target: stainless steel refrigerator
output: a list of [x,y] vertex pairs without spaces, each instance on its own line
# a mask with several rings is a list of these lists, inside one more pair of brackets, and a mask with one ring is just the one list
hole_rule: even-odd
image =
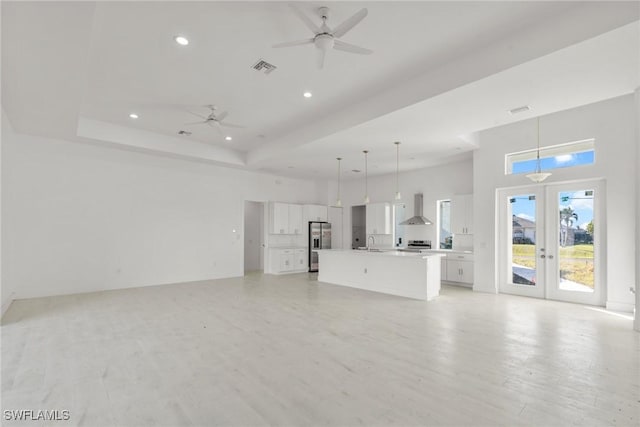
[[308,258],[309,272],[317,272],[319,269],[318,255],[317,250],[322,249],[331,249],[331,224],[327,222],[309,222],[309,251]]

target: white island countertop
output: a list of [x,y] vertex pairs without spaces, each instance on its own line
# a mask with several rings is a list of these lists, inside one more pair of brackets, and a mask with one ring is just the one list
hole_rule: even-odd
[[439,295],[440,285],[440,259],[445,254],[437,253],[422,253],[387,250],[378,251],[333,249],[318,251],[319,259],[319,270],[318,281],[422,300],[431,300]]
[[324,249],[320,251],[338,253],[356,254],[369,256],[402,257],[407,257],[411,258],[424,259],[428,257],[442,257],[446,255],[443,253],[423,253],[404,251],[400,251],[391,249],[373,250],[357,250],[335,249]]

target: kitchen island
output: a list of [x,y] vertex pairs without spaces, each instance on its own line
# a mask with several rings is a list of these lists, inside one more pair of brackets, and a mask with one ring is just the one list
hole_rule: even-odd
[[319,250],[319,270],[318,281],[388,294],[423,300],[431,300],[439,295],[440,287],[440,280],[441,258],[444,254],[434,253],[426,254],[422,253],[393,251],[337,250]]

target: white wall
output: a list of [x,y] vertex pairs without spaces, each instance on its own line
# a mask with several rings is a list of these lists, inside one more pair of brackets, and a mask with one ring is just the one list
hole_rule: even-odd
[[1,123],[3,135],[0,138],[0,318],[8,308],[11,302],[10,293],[5,291],[2,279],[2,203],[2,182],[3,184],[2,175],[2,143],[5,131],[8,137],[12,132],[9,128],[9,123],[5,116],[4,110],[1,111]]
[[[414,193],[423,193],[424,199],[424,216],[433,221],[433,225],[425,226],[405,226],[405,238],[413,240],[431,240],[435,248],[437,244],[436,239],[437,227],[436,222],[437,200],[447,199],[456,194],[471,194],[473,189],[473,168],[472,159],[435,167],[404,172],[400,174],[400,188],[403,198],[402,202],[406,204],[406,217],[414,216]],[[351,242],[351,205],[363,205],[364,193],[364,179],[342,182],[341,196],[344,208],[343,238],[345,242]],[[386,202],[393,203],[396,189],[395,174],[370,177],[368,187],[371,202]],[[337,182],[330,182],[328,192],[328,201],[336,200]],[[394,242],[389,241],[389,246]]]
[[4,267],[4,261],[3,257],[7,254],[7,247],[4,242],[5,217],[4,210],[7,206],[4,201],[6,193],[6,188],[7,182],[4,178],[4,174],[5,170],[2,166],[5,160],[4,151],[8,144],[13,142],[15,135],[11,125],[2,109],[1,116],[2,123],[0,142],[0,244],[0,295],[1,305],[0,316],[4,314],[15,297],[15,290],[11,283],[3,279],[5,272]]
[[3,289],[15,288],[16,298],[23,298],[239,276],[243,275],[243,200],[263,201],[273,200],[297,203],[325,203],[327,183],[291,179],[169,158],[79,143],[21,135],[6,139],[3,133],[2,204],[3,238]]
[[[549,183],[592,178],[606,178],[607,247],[606,256],[607,307],[620,310],[632,310],[635,301],[629,289],[635,280],[635,264],[633,228],[636,220],[635,209],[635,145],[634,129],[636,120],[633,94],[594,104],[541,117],[540,133],[542,146],[593,138],[596,142],[596,161],[594,165],[554,170],[552,176],[544,183]],[[504,175],[505,154],[532,148],[535,144],[535,120],[531,119],[481,132],[479,136],[480,148],[474,152],[474,183],[475,277],[474,290],[490,292],[497,292],[496,267],[496,189],[531,184],[524,175]]]
[[636,251],[635,262],[636,266],[635,295],[636,306],[634,325],[635,329],[640,331],[640,88],[636,88],[635,93],[635,111],[636,163],[636,246]]

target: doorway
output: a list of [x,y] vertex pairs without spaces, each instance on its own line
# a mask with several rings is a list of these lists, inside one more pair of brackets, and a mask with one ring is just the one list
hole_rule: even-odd
[[498,191],[499,223],[498,233],[499,285],[500,292],[526,296],[593,305],[604,305],[605,295],[602,266],[602,259],[604,251],[604,185],[600,180],[543,185],[535,185],[502,190]]
[[263,242],[264,232],[264,202],[244,201],[244,272],[259,271],[264,271],[264,246]]
[[351,239],[351,249],[357,249],[358,247],[362,247],[366,245],[366,206],[362,205],[357,206],[352,206],[351,211],[352,228]]

